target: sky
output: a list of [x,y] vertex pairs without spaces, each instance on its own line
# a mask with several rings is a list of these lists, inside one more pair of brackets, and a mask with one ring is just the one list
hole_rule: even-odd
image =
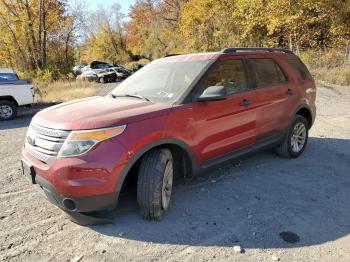
[[87,4],[92,10],[96,10],[97,9],[99,5],[106,7],[108,7],[115,3],[119,3],[121,5],[121,9],[122,13],[126,15],[128,14],[128,10],[131,4],[132,4],[136,1],[134,0],[86,0]]

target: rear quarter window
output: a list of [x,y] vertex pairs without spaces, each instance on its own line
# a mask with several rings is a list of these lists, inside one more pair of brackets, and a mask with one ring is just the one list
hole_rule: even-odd
[[281,85],[287,83],[287,79],[286,77],[280,68],[277,64],[273,59],[266,59],[262,58],[264,59],[248,59],[247,62],[249,68],[252,75],[254,79],[255,85],[256,88],[272,86]]
[[287,63],[292,70],[296,73],[299,79],[304,80],[311,80],[312,78],[312,77],[309,71],[303,62],[299,59],[286,59]]

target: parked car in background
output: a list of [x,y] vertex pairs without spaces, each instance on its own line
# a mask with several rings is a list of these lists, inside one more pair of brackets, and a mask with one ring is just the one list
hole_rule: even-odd
[[0,120],[10,120],[16,117],[17,113],[17,108],[23,106],[27,106],[32,104],[36,102],[36,96],[35,98],[34,88],[30,81],[24,80],[20,80],[17,74],[13,70],[4,68],[0,68]]
[[125,79],[131,75],[131,72],[124,68],[125,67],[120,66],[118,67],[113,67],[113,71],[114,69],[117,74],[118,80],[121,80]]
[[114,67],[114,65],[110,63],[97,61],[94,61],[85,66],[80,69],[81,73],[83,73],[87,71],[92,71],[96,73],[96,74],[101,72],[109,68]]
[[104,83],[115,82],[117,79],[118,78],[117,73],[114,69],[115,68],[109,68],[97,73],[97,82]]
[[132,71],[133,73],[139,70],[145,66],[141,64],[135,64],[132,69]]
[[267,148],[274,148],[279,155],[288,158],[298,158],[305,150],[308,140],[308,133],[314,122],[316,114],[316,85],[308,70],[298,57],[289,50],[266,48],[226,48],[220,52],[180,55],[155,60],[124,81],[106,97],[92,97],[73,101],[48,108],[36,114],[31,123],[22,152],[23,173],[33,184],[37,184],[50,201],[78,219],[87,219],[89,212],[113,208],[117,203],[118,197],[126,178],[137,178],[137,201],[144,219],[159,220],[169,210],[174,175],[191,178],[207,169],[230,161],[245,154]]
[[82,69],[87,65],[81,64],[79,65],[77,65],[73,67],[72,71],[75,76],[77,76],[81,74],[82,73]]
[[113,67],[114,65],[110,63],[97,61],[92,61],[89,65],[90,68],[93,69],[100,69],[102,70]]
[[87,71],[90,71],[92,69],[87,65],[85,66],[83,68],[82,67],[80,71],[82,72],[80,73],[83,73]]
[[80,80],[95,81],[98,79],[97,74],[96,72],[90,69],[91,70],[88,70],[83,72],[78,76],[77,76],[76,80]]

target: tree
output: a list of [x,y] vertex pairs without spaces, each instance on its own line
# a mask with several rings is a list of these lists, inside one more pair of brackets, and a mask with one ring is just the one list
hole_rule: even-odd
[[[21,70],[34,70],[38,68],[44,68],[50,64],[55,63],[57,56],[52,56],[51,50],[47,47],[55,46],[55,51],[64,49],[68,50],[72,43],[73,39],[69,29],[74,25],[74,18],[67,14],[67,2],[56,0],[19,0],[15,1],[5,0],[0,0],[0,20],[2,25],[0,28],[1,37],[0,46],[2,58],[2,65],[15,67]],[[69,63],[73,60],[66,58],[66,62]],[[66,51],[67,56],[73,54]],[[64,32],[68,32],[68,39]]]
[[175,52],[182,47],[182,42],[181,37],[178,33],[178,22],[180,15],[182,4],[186,2],[185,0],[168,0],[162,1],[138,0],[131,8],[129,12],[130,21],[126,24],[127,40],[127,44],[131,52],[142,55],[150,59],[157,58]]
[[224,47],[239,45],[239,39],[237,38],[238,30],[232,17],[232,13],[234,8],[232,1],[224,0],[193,0],[183,5],[182,12],[179,23],[180,23],[180,32],[185,39],[186,47],[191,50],[210,51],[218,50]]
[[88,20],[84,25],[84,38],[83,43],[79,50],[80,54],[79,61],[89,62],[93,60],[97,60],[108,61],[114,63],[123,63],[129,60],[129,55],[127,51],[124,29],[124,21],[123,23],[124,16],[121,12],[121,8],[119,4],[115,4],[108,10],[101,8],[95,12],[91,13]]

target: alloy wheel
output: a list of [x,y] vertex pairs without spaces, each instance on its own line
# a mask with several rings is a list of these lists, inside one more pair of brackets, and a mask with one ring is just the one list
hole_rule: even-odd
[[173,166],[171,161],[168,161],[165,168],[163,180],[162,189],[162,208],[163,210],[167,210],[169,205],[171,196],[173,180]]
[[305,144],[307,132],[305,125],[303,123],[299,122],[294,126],[293,131],[291,138],[291,150],[295,153],[299,153],[303,148]]

